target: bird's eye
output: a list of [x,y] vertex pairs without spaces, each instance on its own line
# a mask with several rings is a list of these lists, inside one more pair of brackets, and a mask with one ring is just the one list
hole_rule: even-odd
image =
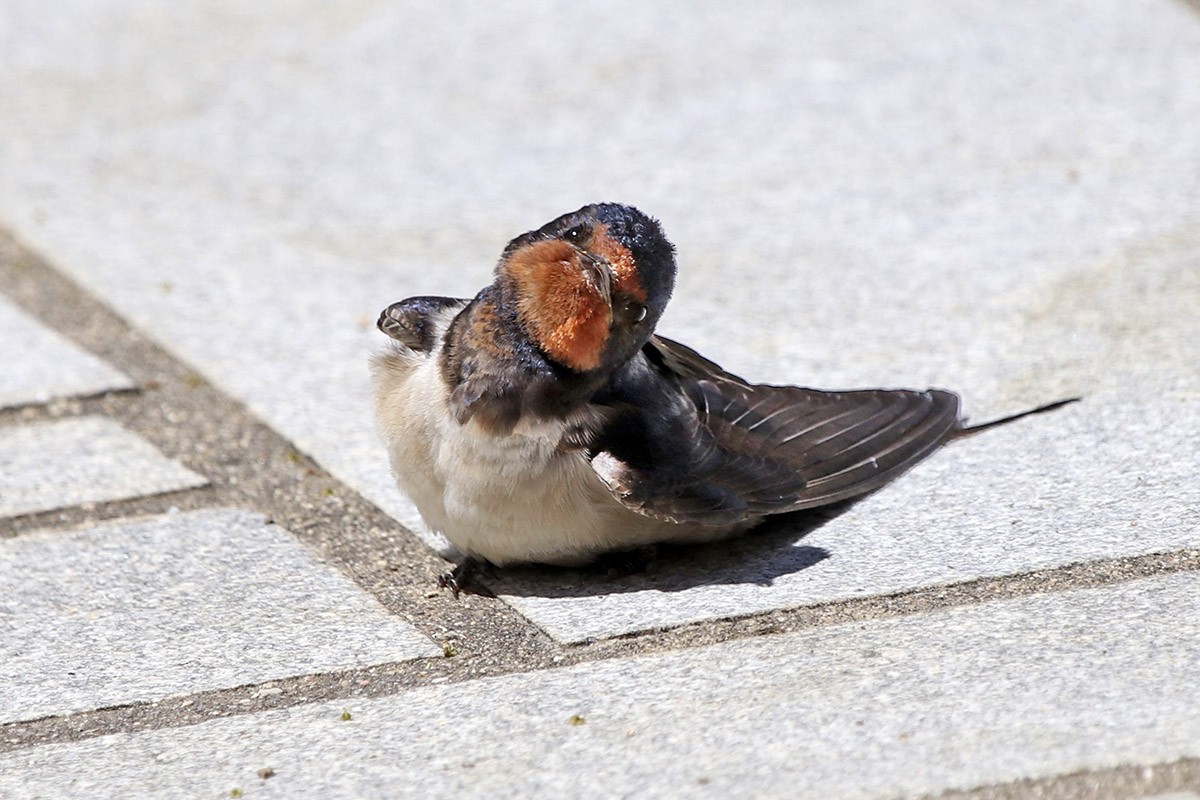
[[633,312],[634,320],[635,323],[639,323],[645,319],[648,313],[646,306],[636,306]]
[[568,229],[563,235],[563,239],[573,244],[581,243],[587,239],[591,231],[590,225],[585,224],[580,224]]

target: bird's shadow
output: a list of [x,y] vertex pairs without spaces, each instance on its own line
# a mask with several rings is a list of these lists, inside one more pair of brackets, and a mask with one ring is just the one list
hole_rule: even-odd
[[824,548],[799,544],[802,539],[851,508],[858,498],[829,506],[770,517],[760,526],[741,536],[718,542],[692,546],[660,546],[649,568],[628,574],[614,576],[604,563],[581,568],[567,568],[537,565],[506,568],[483,580],[497,594],[522,597],[575,598],[643,591],[677,592],[703,586],[745,584],[769,586],[779,577],[800,572],[830,557],[830,552]]

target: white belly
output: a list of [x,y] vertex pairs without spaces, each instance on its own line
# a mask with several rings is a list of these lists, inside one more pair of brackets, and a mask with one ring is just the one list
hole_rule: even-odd
[[561,423],[520,424],[510,436],[491,436],[473,422],[460,426],[447,409],[447,389],[438,370],[437,357],[400,348],[374,359],[377,419],[388,447],[393,474],[400,489],[411,498],[430,528],[443,534],[465,555],[480,557],[498,565],[522,561],[570,565],[587,562],[598,553],[664,541],[711,539],[730,533],[719,529],[678,525],[643,516],[620,505],[581,453],[562,453],[557,448],[565,426]]

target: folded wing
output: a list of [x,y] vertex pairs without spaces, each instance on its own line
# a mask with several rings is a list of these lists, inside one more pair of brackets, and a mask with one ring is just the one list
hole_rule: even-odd
[[664,409],[630,404],[614,435],[601,436],[591,464],[620,501],[644,514],[676,521],[719,525],[837,502],[873,491],[932,453],[960,429],[958,395],[943,391],[875,390],[831,392],[796,387],[749,384],[672,340],[654,337],[642,352],[658,379],[675,388],[668,420],[636,419],[639,414],[664,416]]

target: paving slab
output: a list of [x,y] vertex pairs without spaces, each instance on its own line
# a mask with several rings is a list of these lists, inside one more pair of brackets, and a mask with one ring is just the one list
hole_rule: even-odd
[[0,373],[0,408],[45,403],[56,398],[96,395],[103,392],[134,388],[132,381],[117,370],[30,317],[5,298],[0,295],[0,342],[5,343],[4,365]]
[[[232,393],[345,482],[420,533],[416,512],[392,487],[370,417],[365,355],[379,340],[371,325],[384,304],[411,294],[469,295],[481,287],[507,238],[596,199],[630,201],[661,217],[680,251],[680,282],[661,329],[751,379],[823,386],[934,385],[958,389],[973,417],[992,416],[1072,394],[1092,396],[1133,386],[1124,415],[1132,420],[1146,397],[1197,398],[1200,381],[1188,343],[1200,340],[1200,217],[1200,17],[1178,0],[1063,0],[1018,4],[914,2],[900,16],[883,0],[844,4],[697,5],[686,14],[629,0],[529,6],[514,0],[477,8],[279,2],[231,11],[224,3],[196,3],[170,15],[140,0],[72,0],[51,16],[34,2],[5,3],[0,28],[11,32],[0,57],[0,218],[57,265]],[[1013,463],[1012,494],[1038,477],[1028,462]],[[1013,569],[1035,568],[1039,549],[1012,549]],[[876,504],[870,527],[891,529],[887,506]],[[1062,481],[1094,466],[1069,464]]]
[[[181,729],[115,735],[84,742],[31,748],[0,756],[0,793],[41,797],[131,797],[148,785],[165,796],[218,797],[237,789],[254,798],[398,797],[708,797],[889,798],[1130,764],[1151,764],[1200,753],[1200,574],[1179,574],[1118,585],[728,643],[702,649],[588,663],[576,667],[417,689],[390,698],[326,703],[215,721]],[[265,781],[256,774],[266,767],[275,773]]]
[[39,532],[0,542],[0,655],[4,676],[0,689],[0,722],[12,722],[262,682],[288,676],[352,668],[443,654],[432,642],[390,614],[343,575],[318,560],[285,531],[248,512],[227,509],[177,514],[68,532]]
[[783,607],[810,605],[1103,559],[1200,546],[1200,487],[1194,479],[1200,447],[1200,400],[1137,400],[1126,395],[1105,392],[1044,417],[1033,417],[953,443],[901,479],[828,521],[801,514],[737,541],[673,555],[651,574],[612,581],[574,572],[524,571],[497,584],[505,599],[559,641],[574,642],[702,620],[732,617]]
[[109,419],[98,417],[83,417],[52,422],[0,428],[0,518],[70,507],[85,503],[118,500],[201,486],[208,483],[206,478],[165,457],[148,442]]

